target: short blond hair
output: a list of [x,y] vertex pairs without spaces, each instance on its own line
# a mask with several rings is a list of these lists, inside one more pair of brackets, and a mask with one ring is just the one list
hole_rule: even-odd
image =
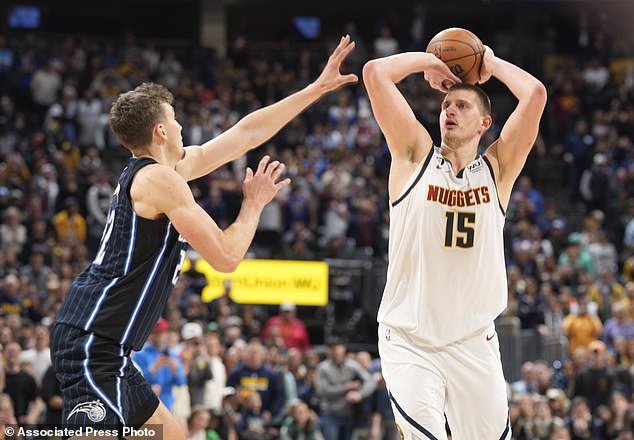
[[155,125],[160,122],[165,120],[165,114],[161,104],[172,104],[174,99],[170,91],[162,85],[151,83],[144,83],[131,91],[121,94],[112,105],[110,113],[109,125],[121,144],[129,150],[133,151],[139,148],[148,146],[152,141],[152,132]]

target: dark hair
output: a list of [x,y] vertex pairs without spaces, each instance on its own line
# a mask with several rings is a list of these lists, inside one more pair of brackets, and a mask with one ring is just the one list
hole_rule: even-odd
[[171,105],[173,101],[173,95],[164,87],[158,84],[150,83],[144,83],[131,91],[121,94],[111,106],[109,124],[112,130],[121,143],[129,150],[133,150],[149,145],[152,141],[152,130],[156,124],[164,120],[165,115],[161,104],[166,103]]
[[478,86],[467,83],[456,83],[450,87],[448,93],[455,91],[462,90],[472,91],[476,94],[481,112],[489,117],[491,114],[491,103],[489,98],[487,94]]
[[329,337],[325,340],[327,347],[331,347],[337,345],[346,345],[344,339],[338,336],[333,335]]
[[589,408],[590,407],[588,399],[582,396],[578,396],[574,397],[571,403],[571,407],[575,407],[582,404]]

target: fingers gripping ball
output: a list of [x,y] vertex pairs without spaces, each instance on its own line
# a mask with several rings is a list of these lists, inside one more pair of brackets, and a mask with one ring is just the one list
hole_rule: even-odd
[[472,84],[476,84],[480,78],[480,71],[483,55],[485,51],[484,46],[478,37],[470,31],[460,28],[449,28],[440,32],[432,38],[425,51],[433,54],[446,63],[452,72],[464,82]]

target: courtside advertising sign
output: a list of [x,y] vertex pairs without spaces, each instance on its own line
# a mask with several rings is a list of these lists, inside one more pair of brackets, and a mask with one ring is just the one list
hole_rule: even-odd
[[[238,303],[253,304],[279,304],[286,301],[291,301],[297,305],[312,306],[322,306],[328,304],[328,264],[324,262],[312,261],[266,260],[245,260],[240,263],[236,271],[232,273],[221,273],[216,271],[205,261],[201,259],[196,261],[195,266],[196,271],[203,274],[206,278],[207,284],[202,293],[202,301],[208,302],[222,295],[224,291],[224,280],[231,279],[231,298]],[[191,262],[186,260],[183,267],[183,273],[191,269]]]

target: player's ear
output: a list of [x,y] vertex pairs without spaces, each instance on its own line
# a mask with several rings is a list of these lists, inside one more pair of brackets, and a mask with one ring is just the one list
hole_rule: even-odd
[[166,133],[164,124],[160,123],[159,123],[155,125],[154,130],[154,135],[158,136],[160,140],[161,139],[165,139],[166,137]]
[[481,131],[483,132],[487,131],[491,126],[492,124],[492,120],[491,116],[484,116],[482,119],[481,126],[483,130]]

